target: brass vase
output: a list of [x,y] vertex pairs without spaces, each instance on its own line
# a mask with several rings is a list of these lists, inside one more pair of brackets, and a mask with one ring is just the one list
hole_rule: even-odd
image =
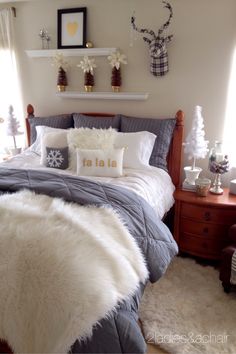
[[66,86],[64,85],[57,85],[57,88],[59,92],[64,92],[66,88]]
[[120,86],[112,86],[112,91],[115,92],[120,92]]
[[85,85],[84,87],[86,92],[92,92],[93,90],[93,86],[89,85]]

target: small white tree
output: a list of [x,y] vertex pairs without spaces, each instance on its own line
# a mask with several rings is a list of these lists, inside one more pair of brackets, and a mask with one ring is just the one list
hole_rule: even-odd
[[192,165],[192,169],[195,169],[196,159],[202,158],[206,158],[205,157],[208,151],[208,144],[209,142],[205,140],[204,123],[203,117],[202,114],[202,107],[197,105],[196,107],[195,105],[193,120],[192,124],[192,128],[186,138],[186,142],[184,144],[184,151],[188,156],[189,159],[193,159]]
[[20,125],[19,121],[15,118],[13,111],[13,107],[11,104],[9,107],[9,113],[6,122],[6,134],[13,137],[14,145],[15,150],[17,148],[16,144],[16,140],[14,136],[24,134],[18,130],[20,126]]

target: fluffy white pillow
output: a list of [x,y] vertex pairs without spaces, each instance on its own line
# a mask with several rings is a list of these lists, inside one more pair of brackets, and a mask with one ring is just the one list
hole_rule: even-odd
[[41,154],[41,143],[42,137],[43,135],[51,132],[68,131],[67,129],[63,129],[50,127],[46,126],[36,126],[36,132],[37,136],[35,141],[29,148],[29,150],[34,152],[39,155]]
[[46,166],[47,164],[47,159],[46,161],[47,155],[46,147],[55,148],[64,148],[68,146],[67,143],[67,131],[65,130],[57,132],[52,132],[41,135],[41,157],[40,164]]
[[115,147],[118,148],[125,147],[123,166],[127,168],[132,168],[141,169],[149,167],[149,160],[155,143],[156,135],[152,133],[145,131],[129,133],[117,133],[115,140]]
[[114,177],[120,177],[123,173],[123,162],[124,148],[119,149],[112,149],[108,150],[98,149],[77,149],[77,175],[88,176]]
[[76,171],[76,148],[83,149],[114,149],[114,143],[117,132],[116,130],[111,128],[107,129],[101,129],[79,128],[77,129],[70,129],[68,133],[67,138],[69,148],[70,160],[70,165],[72,170]]

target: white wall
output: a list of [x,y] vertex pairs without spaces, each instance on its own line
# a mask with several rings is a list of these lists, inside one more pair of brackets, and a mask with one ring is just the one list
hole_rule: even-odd
[[[17,44],[21,73],[24,104],[32,103],[38,115],[44,115],[62,112],[87,111],[117,112],[131,115],[151,117],[173,116],[178,109],[182,109],[186,115],[186,133],[190,128],[193,108],[197,104],[202,105],[205,121],[206,136],[212,146],[215,140],[222,138],[226,106],[228,82],[230,74],[232,56],[235,48],[236,36],[236,26],[235,22],[236,0],[170,0],[173,7],[174,15],[169,32],[175,35],[169,46],[169,58],[170,70],[168,74],[161,78],[153,77],[149,71],[149,62],[147,46],[139,35],[132,48],[130,45],[130,17],[135,9],[137,24],[157,31],[159,27],[167,17],[167,10],[163,9],[161,0],[83,0],[40,0],[31,2],[18,2],[13,4],[17,10],[17,17],[15,21],[17,36]],[[150,92],[149,100],[140,102],[128,101],[106,101],[62,100],[55,97],[57,73],[50,63],[50,59],[29,59],[24,52],[25,49],[40,49],[39,30],[44,27],[52,34],[52,48],[56,47],[57,19],[57,9],[86,6],[88,12],[87,39],[93,42],[96,47],[118,47],[128,56],[128,65],[122,67],[123,86],[121,90]],[[110,68],[105,58],[96,59],[98,66],[96,70],[96,91],[110,91]],[[68,77],[70,85],[68,89],[83,90],[83,75],[81,70],[75,66],[81,58],[71,60],[72,65],[68,72]],[[206,168],[207,160],[198,160],[198,165]]]

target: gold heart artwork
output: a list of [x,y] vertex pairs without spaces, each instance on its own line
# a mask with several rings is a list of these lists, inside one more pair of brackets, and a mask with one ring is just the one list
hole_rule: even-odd
[[67,25],[67,31],[70,37],[71,36],[73,37],[76,33],[78,29],[78,23],[76,22],[68,22]]

